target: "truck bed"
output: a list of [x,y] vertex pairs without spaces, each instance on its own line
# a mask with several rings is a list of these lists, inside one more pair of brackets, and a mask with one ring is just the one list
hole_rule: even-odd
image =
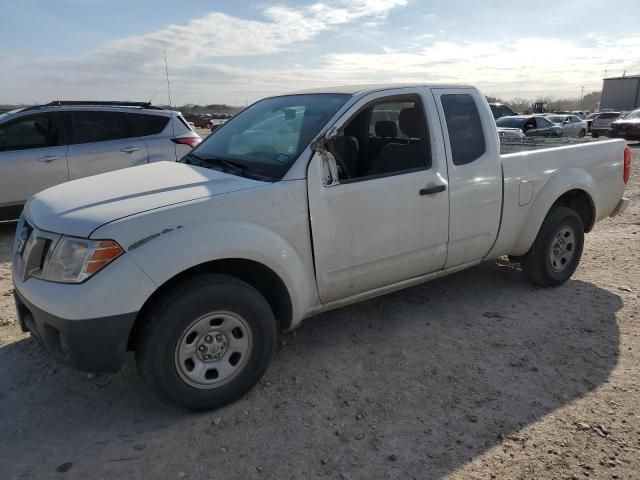
[[607,139],[599,139],[571,137],[550,138],[544,137],[527,137],[523,139],[509,138],[500,138],[500,154],[507,154],[532,150],[537,150],[557,147],[582,144],[602,141]]
[[[520,150],[501,155],[504,186],[500,233],[489,257],[508,254],[517,256],[526,253],[554,199],[578,186],[590,196],[595,212],[594,222],[606,217],[613,211],[624,192],[623,173],[623,154],[627,142],[619,140],[588,140],[572,138],[538,139],[513,146]],[[592,225],[585,225],[588,231]]]

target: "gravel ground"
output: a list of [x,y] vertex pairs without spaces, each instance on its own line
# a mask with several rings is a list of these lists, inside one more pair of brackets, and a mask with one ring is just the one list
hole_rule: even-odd
[[60,366],[18,328],[11,297],[10,250],[15,224],[0,224],[0,455],[3,479],[150,478],[186,479],[309,478],[362,479],[402,478],[501,479],[636,479],[640,478],[640,330],[639,326],[640,272],[640,146],[633,145],[634,172],[626,195],[634,201],[624,216],[602,221],[588,237],[581,265],[571,281],[557,289],[534,288],[512,266],[490,263],[427,284],[312,318],[294,332],[282,336],[274,362],[259,385],[246,398],[218,411],[195,415],[161,404],[144,389],[130,357],[122,374],[94,377]]

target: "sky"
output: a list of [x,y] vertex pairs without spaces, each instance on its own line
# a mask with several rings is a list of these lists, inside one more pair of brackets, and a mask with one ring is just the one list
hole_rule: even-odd
[[477,85],[486,94],[502,98],[571,97],[601,89],[603,75],[640,74],[640,0],[607,4],[599,0],[542,0],[534,2],[459,0],[318,0],[307,2],[280,1],[146,0],[0,0],[0,104],[44,102],[61,99],[126,100],[150,100],[158,104],[168,103],[164,56],[166,51],[173,105],[222,103],[242,105],[270,95],[323,86],[370,83],[461,83]]

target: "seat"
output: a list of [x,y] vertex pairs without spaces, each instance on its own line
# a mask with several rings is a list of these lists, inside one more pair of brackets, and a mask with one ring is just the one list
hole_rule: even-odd
[[376,122],[375,127],[375,136],[369,137],[368,142],[368,150],[367,154],[368,160],[368,165],[364,167],[367,170],[382,150],[387,144],[395,142],[398,134],[397,129],[396,122],[389,120],[381,120]]
[[395,143],[390,143],[384,146],[368,171],[366,175],[377,175],[427,166],[426,165],[424,147],[421,132],[422,130],[417,110],[414,106],[400,111],[399,120],[399,129],[410,139],[407,144]]

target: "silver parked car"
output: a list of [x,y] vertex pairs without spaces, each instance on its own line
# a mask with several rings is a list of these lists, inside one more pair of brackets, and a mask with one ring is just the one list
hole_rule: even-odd
[[578,116],[573,114],[550,114],[545,117],[552,122],[563,128],[563,136],[571,136],[584,137],[588,130],[587,122]]
[[201,137],[191,129],[180,113],[152,106],[148,103],[126,102],[58,102],[45,105],[39,105],[13,111],[0,115],[0,219],[17,218],[22,207],[30,196],[49,187],[68,181],[105,172],[157,161],[177,161],[201,141]]

